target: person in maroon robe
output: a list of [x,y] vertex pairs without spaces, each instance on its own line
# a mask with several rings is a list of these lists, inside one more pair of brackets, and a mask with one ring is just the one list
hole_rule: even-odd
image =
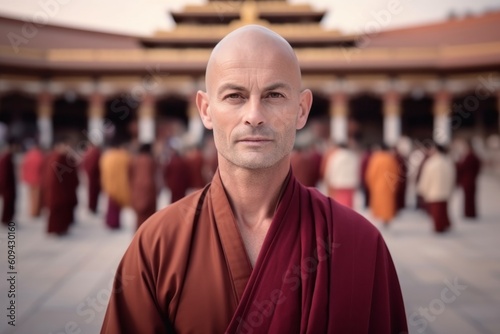
[[93,214],[97,213],[98,200],[101,189],[101,180],[99,162],[101,155],[101,149],[96,145],[90,144],[82,158],[82,167],[87,177],[88,199],[88,208]]
[[156,164],[153,157],[150,144],[142,144],[140,147],[137,155],[133,157],[130,168],[131,207],[136,211],[137,220],[136,226],[137,230],[143,222],[156,211],[157,197],[156,174]]
[[296,180],[290,167],[290,157],[297,130],[305,126],[312,102],[312,91],[302,90],[298,61],[290,45],[281,37],[267,28],[253,25],[240,28],[226,36],[214,49],[209,59],[206,72],[206,92],[198,91],[196,101],[205,128],[212,129],[218,153],[219,168],[211,183],[202,189],[159,211],[140,227],[119,265],[101,333],[312,333],[407,333],[406,317],[398,279],[390,254],[378,230],[362,216],[328,198],[315,189],[305,187]]
[[201,149],[198,145],[191,145],[187,150],[184,156],[187,165],[187,169],[189,181],[189,188],[193,190],[200,189],[204,187],[206,183],[203,175],[204,167],[205,163],[203,153]]
[[164,183],[169,189],[171,193],[171,198],[170,203],[173,203],[181,199],[186,196],[187,191],[189,187],[189,180],[188,165],[183,156],[176,150],[172,148],[170,154],[169,161],[165,164],[163,176],[164,176]]
[[4,225],[6,225],[13,220],[15,212],[16,196],[16,180],[14,164],[13,157],[13,146],[10,142],[4,149],[0,156],[0,195],[3,201],[1,218]]
[[471,142],[467,141],[465,146],[466,150],[464,155],[457,164],[457,177],[458,185],[462,188],[464,196],[464,216],[468,218],[477,218],[476,201],[476,189],[477,181],[481,168],[481,161],[476,154],[473,149]]
[[364,200],[363,204],[364,208],[368,208],[370,203],[370,193],[369,188],[366,181],[366,173],[368,166],[372,153],[372,148],[369,144],[366,148],[362,155],[360,165],[360,188],[364,196]]
[[46,203],[49,213],[47,229],[47,233],[61,236],[67,234],[69,229],[70,224],[74,222],[74,210],[77,204],[77,196],[76,191],[79,183],[77,170],[78,166],[75,159],[70,155],[69,146],[64,140],[59,140],[54,144],[54,149],[49,155],[47,159],[47,164],[44,173],[44,194]]
[[398,173],[396,181],[396,210],[403,210],[406,206],[406,200],[407,178],[408,169],[407,166],[407,162],[404,156],[395,148],[394,151],[394,155],[398,164],[399,173]]
[[298,147],[291,153],[291,166],[293,170],[295,177],[304,185],[308,187],[315,187],[320,179],[320,172],[322,157],[320,153],[312,147]]

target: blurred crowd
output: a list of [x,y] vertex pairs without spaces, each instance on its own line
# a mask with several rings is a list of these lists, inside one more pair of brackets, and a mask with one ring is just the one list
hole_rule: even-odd
[[[47,216],[47,233],[65,235],[75,221],[74,212],[78,202],[77,189],[82,182],[86,190],[88,212],[98,214],[99,196],[106,196],[107,205],[103,221],[109,229],[117,229],[121,227],[120,216],[121,210],[126,207],[132,208],[136,214],[138,227],[151,215],[157,211],[157,199],[162,188],[167,188],[172,203],[209,183],[217,169],[217,154],[212,135],[207,135],[201,143],[190,143],[180,137],[172,137],[154,144],[139,144],[114,138],[101,148],[87,141],[83,147],[79,147],[67,137],[57,137],[51,150],[42,150],[34,140],[27,141],[19,160],[15,163],[16,144],[12,142],[4,144],[0,156],[0,191],[2,199],[2,222],[6,224],[14,219],[16,204],[16,185],[20,180],[28,189],[29,215],[34,217]],[[448,148],[430,141],[422,142],[403,137],[393,148],[382,143],[363,146],[354,141],[335,144],[328,140],[319,140],[312,136],[299,133],[291,158],[292,169],[298,180],[304,185],[318,188],[340,203],[356,210],[368,208],[373,218],[387,227],[398,213],[409,205],[428,214],[436,232],[446,232],[452,225],[448,211],[448,202],[458,188],[464,193],[463,216],[472,219],[478,218],[476,202],[477,192],[477,179],[482,167],[489,162],[477,153],[471,140],[456,139]],[[355,207],[355,193],[363,194],[362,207]]]

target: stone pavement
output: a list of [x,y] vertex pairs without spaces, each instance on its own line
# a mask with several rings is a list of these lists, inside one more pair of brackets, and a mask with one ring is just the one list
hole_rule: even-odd
[[[482,174],[480,181],[479,204],[481,219],[477,221],[461,219],[461,194],[457,192],[451,204],[453,230],[443,235],[433,234],[428,216],[410,209],[402,212],[388,229],[382,229],[377,222],[373,223],[381,229],[396,264],[402,286],[411,333],[500,333],[500,177]],[[111,292],[111,283],[116,267],[134,232],[134,214],[129,210],[123,211],[124,227],[118,231],[109,231],[103,226],[102,217],[89,216],[82,204],[77,211],[77,222],[67,237],[57,238],[45,235],[45,218],[28,219],[25,214],[24,203],[20,201],[16,223],[16,327],[8,325],[8,298],[7,235],[7,228],[0,229],[1,267],[3,277],[0,281],[0,333],[41,334],[98,333],[102,322],[108,298]],[[168,194],[164,191],[159,200],[161,207],[168,203]],[[20,185],[20,198],[26,198],[25,188]],[[81,187],[78,194],[81,199],[85,199],[85,189]],[[100,209],[105,207],[105,199],[101,198]],[[362,211],[369,218],[368,211]]]

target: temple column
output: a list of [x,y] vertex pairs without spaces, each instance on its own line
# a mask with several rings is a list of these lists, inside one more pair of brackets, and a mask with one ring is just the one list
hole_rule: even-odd
[[138,142],[141,144],[153,143],[155,139],[155,97],[150,94],[145,94],[143,99],[139,107],[138,114]]
[[348,112],[347,97],[345,93],[342,92],[332,93],[330,100],[330,136],[334,143],[346,143],[348,138],[348,129],[347,118]]
[[384,135],[384,143],[390,147],[396,145],[401,136],[401,110],[400,97],[399,93],[392,91],[385,93],[383,100],[384,130],[383,137]]
[[88,128],[87,139],[97,146],[103,145],[104,140],[104,124],[105,104],[104,97],[99,92],[94,92],[89,98],[88,121]]
[[203,140],[204,127],[199,114],[198,109],[196,105],[196,93],[189,95],[188,102],[188,111],[187,109],[188,117],[188,127],[186,135],[193,143],[199,143]]
[[438,91],[434,96],[434,120],[433,135],[433,139],[437,144],[446,145],[451,142],[451,122],[450,118],[451,106],[451,97],[448,91]]
[[43,92],[37,95],[37,120],[38,134],[39,143],[40,147],[47,149],[51,147],[53,140],[53,129],[52,125],[53,107],[53,95],[47,92]]

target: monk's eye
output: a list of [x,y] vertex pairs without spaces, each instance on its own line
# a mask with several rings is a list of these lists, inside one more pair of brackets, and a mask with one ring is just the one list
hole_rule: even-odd
[[285,96],[281,93],[277,92],[271,92],[266,95],[270,98],[282,98]]
[[224,99],[229,100],[236,100],[241,99],[244,97],[239,93],[229,93],[231,94],[227,94],[224,98]]

